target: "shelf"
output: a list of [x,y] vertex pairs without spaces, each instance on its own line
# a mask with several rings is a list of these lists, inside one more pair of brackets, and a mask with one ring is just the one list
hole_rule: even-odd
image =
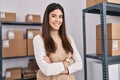
[[[120,56],[108,56],[108,52],[107,39],[107,30],[106,25],[107,27],[106,23],[107,23],[106,19],[107,21],[107,16],[115,16],[119,17],[120,15],[120,4],[113,3],[107,2],[102,2],[100,3],[95,5],[84,9],[82,10],[83,14],[82,13],[83,21],[83,48],[84,52],[83,50],[84,56],[84,79],[87,80],[88,80],[87,77],[88,77],[87,74],[87,58],[100,60],[100,61],[102,65],[103,80],[109,80],[109,72],[108,65],[116,64],[120,64]],[[103,55],[96,55],[96,53],[92,54],[88,54],[87,51],[87,46],[86,48],[87,44],[86,39],[87,38],[86,33],[86,13],[97,14],[100,16],[101,31],[102,43],[101,45],[102,49]]]
[[100,60],[102,60],[102,56],[99,56],[95,54],[86,54],[86,57],[89,58]]
[[[100,60],[102,60],[102,55],[90,54],[86,54],[86,57],[89,58]],[[120,56],[108,56],[108,61],[112,62],[113,60],[113,62],[116,61],[120,61]]]
[[[0,38],[0,66],[1,64],[0,68],[0,80],[3,79],[1,80],[5,80],[4,79],[2,75],[2,71],[3,67],[2,68],[3,63],[2,65],[4,59],[5,60],[13,59],[24,58],[34,58],[34,56],[24,56],[14,57],[10,57],[2,58],[2,29],[3,25],[10,26],[8,25],[16,26],[17,25],[21,27],[23,26],[27,26],[27,27],[31,26],[38,27],[42,27],[42,23],[34,23],[20,22],[8,22],[4,21],[6,22],[0,21],[0,35],[1,33]],[[24,79],[19,79],[22,80],[26,80]],[[33,79],[32,78],[32,80],[33,80]]]
[[32,26],[42,26],[42,23],[33,23],[21,22],[1,22],[2,25],[19,25]]
[[[114,61],[109,61],[108,63],[108,67],[109,65],[120,64],[120,61],[116,60]],[[97,63],[102,64],[102,61],[92,61],[92,62],[96,62]],[[91,63],[91,62],[90,62],[90,63]]]
[[100,9],[102,4],[105,4],[106,6],[106,15],[116,16],[120,16],[120,4],[118,4],[107,2],[103,2],[98,4],[85,9],[83,9],[83,12],[96,14],[100,14]]
[[21,56],[17,57],[10,57],[2,58],[3,60],[7,59],[11,59],[20,58],[26,58],[35,57],[33,56]]

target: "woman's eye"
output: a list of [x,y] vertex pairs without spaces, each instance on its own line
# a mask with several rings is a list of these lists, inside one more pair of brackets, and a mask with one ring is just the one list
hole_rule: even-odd
[[54,13],[53,15],[52,13],[51,17],[55,17]]
[[55,15],[52,15],[52,17],[55,17]]
[[59,18],[63,18],[63,16],[59,16]]

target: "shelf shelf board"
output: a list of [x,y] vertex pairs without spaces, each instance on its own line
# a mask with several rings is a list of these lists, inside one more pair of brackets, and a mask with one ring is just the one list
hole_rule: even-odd
[[102,56],[101,56],[94,54],[86,54],[86,58],[97,59],[98,60],[102,60]]
[[113,57],[108,57],[109,61],[109,62],[116,61],[120,61],[120,56],[111,56]]
[[22,58],[26,58],[29,57],[27,58],[31,57],[35,57],[33,56],[21,56],[17,57],[10,57],[2,58],[3,60],[10,59]]
[[[102,60],[102,55],[91,54],[87,54],[86,57],[87,58],[95,59],[100,60]],[[108,60],[109,62],[116,61],[120,61],[120,56],[108,56]]]
[[107,15],[116,16],[120,16],[120,4],[113,3],[107,2],[102,2],[98,4],[85,9],[83,9],[83,12],[89,13],[100,14],[100,9],[102,4],[106,4],[106,13]]
[[42,23],[33,23],[21,22],[1,22],[2,25],[18,25],[31,26],[42,26]]

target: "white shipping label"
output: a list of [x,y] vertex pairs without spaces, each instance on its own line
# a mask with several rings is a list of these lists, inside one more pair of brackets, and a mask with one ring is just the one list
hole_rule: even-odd
[[10,39],[14,39],[15,35],[14,32],[10,31],[8,34],[8,38]]
[[5,18],[5,12],[0,12],[0,18]]
[[119,48],[118,44],[118,40],[113,40],[112,46],[113,50],[118,50],[118,46]]
[[31,15],[30,14],[28,18],[30,19],[28,20],[33,20],[33,16]]
[[8,48],[9,46],[9,40],[3,40],[3,46],[4,48]]
[[6,78],[10,78],[11,76],[11,72],[6,72],[6,76],[5,74]]
[[33,33],[34,32],[28,31],[28,39],[33,39]]

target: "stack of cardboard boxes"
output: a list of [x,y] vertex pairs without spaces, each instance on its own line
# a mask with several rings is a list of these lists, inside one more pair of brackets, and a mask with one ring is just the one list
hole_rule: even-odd
[[23,78],[24,79],[28,79],[26,80],[31,79],[35,79],[36,77],[36,76],[38,69],[39,69],[35,59],[29,59],[28,67],[26,68],[19,68],[21,67],[15,68],[10,68],[6,69],[5,76],[5,80],[21,80]]
[[97,4],[101,2],[108,2],[115,3],[119,3],[120,5],[120,0],[86,0],[86,7],[89,7]]
[[32,79],[36,78],[36,76],[38,69],[39,69],[35,59],[30,59],[28,65],[28,67],[23,69],[22,71],[23,77],[23,79],[27,79],[34,78]]
[[[120,55],[120,24],[114,23],[108,23],[107,26],[107,37],[108,51],[108,55],[111,56],[116,56]],[[102,53],[102,49],[101,36],[101,27],[102,26],[98,25],[96,27],[96,51],[97,55],[101,55]]]
[[24,40],[24,36],[23,38],[24,34],[22,30],[8,30],[7,33],[7,39],[3,40],[2,43],[2,56],[3,58],[12,57],[27,56],[33,56],[34,54],[33,44],[33,40],[34,36],[35,36],[41,33],[40,30],[41,29],[27,29],[26,31],[27,37],[27,41],[25,38]]

